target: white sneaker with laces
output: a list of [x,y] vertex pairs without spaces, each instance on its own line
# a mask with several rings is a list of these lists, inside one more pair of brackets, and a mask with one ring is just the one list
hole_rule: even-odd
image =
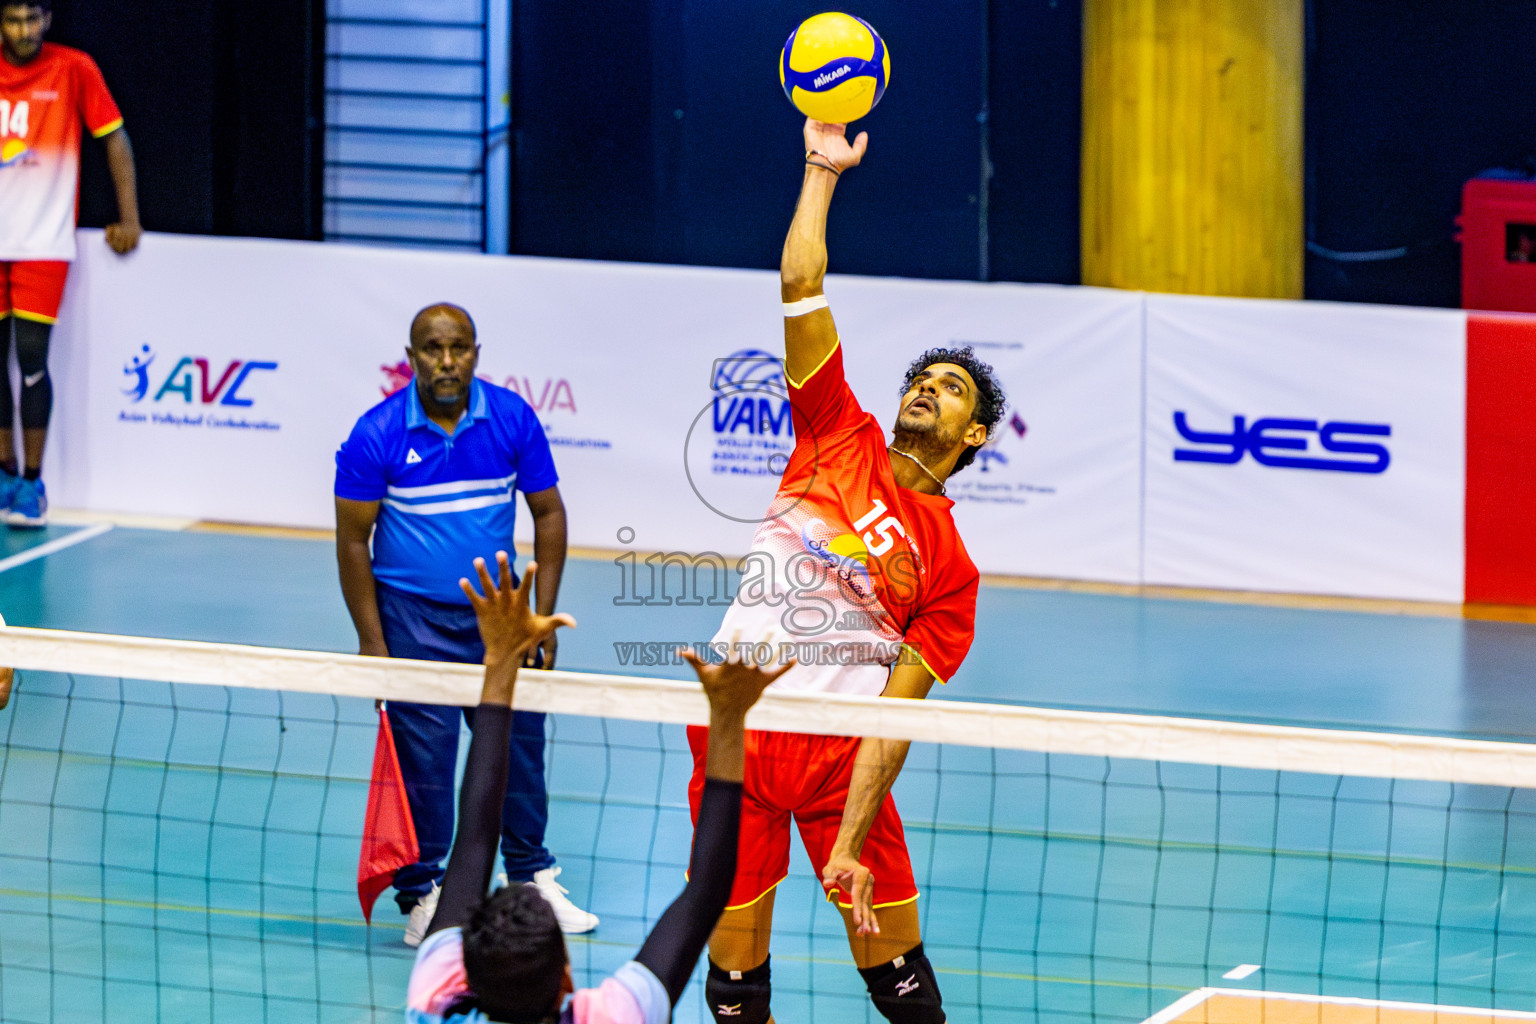
[[534,886],[554,910],[561,930],[567,934],[579,934],[593,931],[598,925],[600,920],[597,916],[576,906],[567,898],[568,890],[556,881],[562,869],[557,866],[536,872],[533,881],[527,884]]
[[424,940],[427,929],[435,913],[439,901],[440,887],[435,882],[430,891],[418,900],[417,904],[411,909],[404,937],[405,945],[414,948],[419,947]]

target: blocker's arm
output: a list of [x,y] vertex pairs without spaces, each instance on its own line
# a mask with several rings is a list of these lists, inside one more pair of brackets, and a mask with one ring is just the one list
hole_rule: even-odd
[[560,625],[575,625],[571,617],[537,615],[528,608],[531,588],[537,574],[537,563],[529,563],[520,586],[513,588],[510,560],[505,552],[497,552],[497,577],[494,581],[483,559],[475,559],[478,591],[465,579],[459,582],[474,609],[485,650],[485,674],[460,795],[459,820],[437,908],[426,934],[465,924],[483,899],[491,878],[500,831],[501,809],[506,794],[513,697],[518,669],[529,649]]

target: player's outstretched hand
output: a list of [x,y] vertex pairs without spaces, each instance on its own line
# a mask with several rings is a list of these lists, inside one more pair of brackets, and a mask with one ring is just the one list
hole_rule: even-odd
[[879,929],[873,907],[873,890],[874,878],[871,871],[850,854],[834,849],[822,873],[822,883],[825,891],[830,893],[836,888],[840,888],[851,896],[851,915],[858,935],[879,934]]
[[797,663],[793,660],[771,670],[740,660],[735,652],[726,662],[716,664],[706,661],[690,648],[683,648],[678,652],[692,666],[704,689],[711,708],[712,716],[740,722],[770,684],[782,676]]
[[846,137],[846,125],[826,123],[807,118],[803,131],[806,150],[822,154],[831,163],[834,170],[840,173],[859,164],[867,149],[868,141],[868,132],[860,132],[850,145]]
[[483,558],[477,558],[474,563],[480,583],[479,593],[467,578],[459,581],[474,610],[481,636],[486,648],[485,664],[521,664],[527,652],[560,626],[576,626],[575,620],[565,613],[549,616],[535,614],[528,604],[537,570],[537,563],[529,563],[519,585],[513,588],[510,561],[506,551],[496,553],[500,580],[493,580]]

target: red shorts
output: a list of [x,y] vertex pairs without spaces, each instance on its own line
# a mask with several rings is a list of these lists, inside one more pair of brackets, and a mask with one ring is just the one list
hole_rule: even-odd
[[[787,876],[789,857],[789,824],[792,815],[815,873],[824,868],[840,828],[860,739],[852,738],[749,730],[746,734],[745,777],[737,869],[727,909],[750,905],[772,890]],[[884,907],[910,903],[918,897],[902,825],[892,798],[888,793],[872,824],[859,860],[874,873],[874,906]],[[696,825],[703,788],[708,729],[694,726],[687,730],[695,768],[689,787],[691,811]],[[852,906],[848,894],[840,889],[833,893],[842,907]]]
[[64,261],[0,261],[0,315],[14,315],[24,319],[50,324],[56,323],[70,264]]

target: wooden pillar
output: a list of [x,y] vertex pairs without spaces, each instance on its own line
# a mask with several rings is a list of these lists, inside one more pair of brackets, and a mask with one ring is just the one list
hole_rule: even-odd
[[1085,0],[1082,193],[1082,275],[1084,284],[1191,294],[1292,298],[1303,296],[1303,78],[1304,0]]

